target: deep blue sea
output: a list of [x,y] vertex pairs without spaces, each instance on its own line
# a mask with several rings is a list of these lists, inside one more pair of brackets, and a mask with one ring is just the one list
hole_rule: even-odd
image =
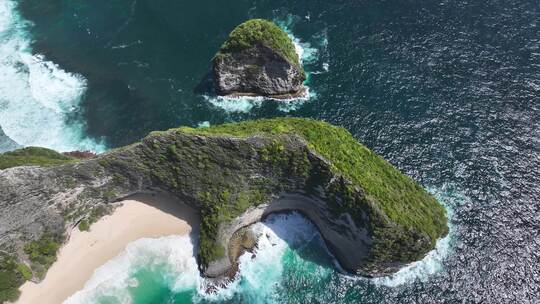
[[[0,152],[20,146],[39,145],[63,151],[90,150],[100,152],[136,141],[151,131],[186,125],[202,127],[227,122],[265,117],[288,116],[312,117],[345,127],[359,140],[426,187],[447,208],[451,222],[450,236],[438,242],[436,251],[392,277],[373,280],[341,275],[314,227],[299,214],[277,215],[258,225],[265,233],[256,256],[243,256],[239,278],[227,288],[210,295],[206,294],[192,253],[197,241],[181,236],[140,240],[130,245],[123,254],[100,268],[84,289],[70,298],[69,303],[464,303],[540,303],[540,2],[536,0],[439,0],[342,0],[184,1],[162,0],[0,0]],[[205,87],[211,59],[231,30],[241,22],[253,17],[271,19],[292,35],[308,75],[309,98],[285,102],[245,99],[233,100],[214,97]]]

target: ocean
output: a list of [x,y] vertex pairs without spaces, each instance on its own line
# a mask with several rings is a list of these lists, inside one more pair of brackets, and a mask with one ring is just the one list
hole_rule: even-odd
[[[265,233],[255,257],[243,255],[238,280],[213,294],[205,294],[205,281],[199,275],[193,254],[198,240],[179,236],[139,240],[129,245],[125,252],[98,269],[84,289],[71,297],[67,303],[538,303],[540,294],[540,4],[534,0],[498,1],[345,0],[341,1],[262,0],[248,1],[96,0],[92,1],[46,0],[0,0],[0,151],[31,145],[44,146],[62,151],[89,150],[100,152],[136,141],[150,132],[184,125],[198,127],[265,117],[288,116],[312,117],[345,127],[359,140],[427,188],[448,210],[451,231],[426,258],[387,278],[367,279],[343,274],[327,250],[313,225],[299,214],[278,214],[257,225]],[[250,98],[233,100],[215,97],[206,85],[212,58],[230,31],[248,18],[266,18],[274,21],[292,37],[308,74],[308,97],[285,102]]]

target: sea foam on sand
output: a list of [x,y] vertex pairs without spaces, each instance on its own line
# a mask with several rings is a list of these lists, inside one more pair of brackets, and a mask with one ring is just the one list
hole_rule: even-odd
[[[125,262],[134,259],[141,259],[151,254],[140,254],[145,251],[150,252],[158,257],[166,258],[168,253],[171,258],[191,265],[189,278],[195,277],[198,273],[193,253],[193,245],[190,237],[191,227],[198,227],[198,215],[194,210],[168,196],[139,195],[122,202],[112,215],[106,216],[91,226],[90,232],[82,232],[74,228],[67,243],[60,249],[57,261],[52,265],[43,281],[38,284],[27,282],[21,288],[22,293],[18,303],[60,303],[73,295],[66,303],[91,303],[97,289],[107,290],[122,283],[127,269],[130,263]],[[120,258],[115,259],[121,252]],[[128,256],[127,260],[121,256]],[[177,248],[187,249],[182,251]]]

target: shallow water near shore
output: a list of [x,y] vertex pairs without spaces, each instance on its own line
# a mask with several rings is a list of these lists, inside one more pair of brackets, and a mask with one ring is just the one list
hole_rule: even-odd
[[[302,1],[206,1],[188,2],[161,0],[68,1],[0,0],[0,125],[8,137],[22,145],[45,145],[59,150],[81,149],[104,150],[137,141],[149,132],[183,125],[204,126],[240,120],[289,115],[318,118],[346,128],[359,140],[426,187],[452,212],[451,235],[428,263],[414,265],[393,277],[377,280],[360,279],[341,274],[312,232],[305,247],[296,248],[293,241],[277,244],[246,263],[236,284],[210,298],[198,291],[202,283],[196,274],[177,286],[168,274],[177,277],[192,266],[185,262],[185,270],[173,267],[166,254],[147,252],[153,268],[139,260],[140,266],[126,267],[127,281],[118,280],[120,288],[99,300],[103,303],[206,303],[537,303],[540,292],[540,240],[537,233],[540,222],[540,45],[538,34],[540,7],[537,1]],[[314,96],[305,102],[284,104],[275,101],[255,103],[233,101],[219,107],[197,89],[210,70],[210,60],[231,29],[242,21],[255,16],[274,20],[298,40],[310,76],[307,84]],[[188,250],[192,240],[153,240],[165,252],[175,244]],[[288,218],[287,225],[304,227],[291,237],[301,239],[310,224]]]
[[[187,236],[174,236],[155,239],[143,239],[130,244],[125,252],[97,270],[84,289],[70,298],[67,302],[71,304],[90,303],[246,303],[299,303],[308,299],[320,299],[320,295],[317,291],[333,280],[346,281],[350,280],[374,288],[383,288],[387,286],[396,286],[419,279],[424,280],[440,271],[440,263],[447,253],[448,239],[439,241],[438,250],[434,253],[438,257],[430,256],[391,278],[373,280],[348,277],[334,269],[337,262],[331,257],[315,227],[297,212],[270,216],[264,223],[258,224],[255,229],[262,235],[256,252],[244,254],[240,259],[240,271],[236,280],[228,286],[210,294],[206,292],[204,279],[199,276],[197,265],[193,255],[193,241]],[[335,301],[339,299],[327,295],[327,301]],[[303,286],[307,281],[311,286]]]
[[[358,299],[353,297],[349,300],[332,294],[324,294],[319,291],[329,284],[354,284],[368,290],[383,290],[390,287],[397,288],[428,280],[444,270],[444,262],[450,253],[453,236],[452,225],[448,236],[438,241],[436,248],[422,260],[412,264],[390,277],[374,279],[361,278],[347,274],[340,270],[339,264],[332,256],[314,225],[297,212],[271,215],[263,222],[255,225],[255,230],[260,236],[256,252],[246,253],[240,257],[240,269],[235,280],[226,287],[219,289],[214,293],[206,293],[206,282],[199,274],[194,254],[194,250],[197,240],[186,236],[173,236],[156,239],[143,239],[130,244],[123,253],[103,266],[99,268],[83,290],[71,297],[67,302],[71,304],[92,303],[266,303],[302,303],[307,300],[312,301],[355,303]],[[452,215],[452,206],[462,203],[464,198],[459,195],[438,192],[433,193],[445,204],[450,215]]]

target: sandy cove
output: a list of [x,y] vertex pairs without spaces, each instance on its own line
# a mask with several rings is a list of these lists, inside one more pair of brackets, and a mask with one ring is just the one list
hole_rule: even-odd
[[117,207],[113,214],[104,217],[92,225],[89,232],[82,232],[75,228],[71,231],[69,239],[60,250],[57,261],[52,265],[43,281],[39,283],[27,282],[20,288],[21,295],[16,304],[33,304],[37,303],[50,304],[56,304],[61,303],[74,293],[82,289],[87,281],[93,276],[93,271],[121,253],[128,244],[138,239],[148,237],[152,238],[173,235],[182,235],[190,233],[193,227],[199,227],[199,217],[196,211],[170,196],[145,194],[134,196],[127,200],[120,202],[121,206]]

